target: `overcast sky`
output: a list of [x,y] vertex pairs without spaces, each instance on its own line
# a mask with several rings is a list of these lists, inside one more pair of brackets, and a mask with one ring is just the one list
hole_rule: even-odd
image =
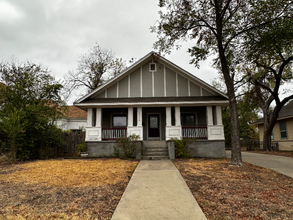
[[[80,56],[85,53],[97,43],[103,48],[111,49],[115,52],[116,57],[120,57],[127,61],[133,58],[139,59],[148,53],[153,50],[153,44],[156,40],[156,34],[150,32],[150,26],[154,25],[158,19],[158,4],[159,0],[109,0],[0,0],[0,61],[5,61],[10,60],[12,56],[21,62],[28,60],[35,63],[41,63],[49,68],[52,74],[58,79],[62,79],[69,70],[75,70],[77,66],[77,62]],[[190,57],[187,52],[188,44],[185,44],[180,51],[174,50],[170,56],[165,57],[182,68],[197,76],[208,83],[217,76],[217,72],[210,67],[210,60],[202,64],[200,70],[189,64]],[[192,45],[191,41],[188,45]]]

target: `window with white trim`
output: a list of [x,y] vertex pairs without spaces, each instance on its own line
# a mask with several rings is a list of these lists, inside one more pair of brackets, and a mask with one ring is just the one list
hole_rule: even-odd
[[281,139],[287,139],[288,138],[287,133],[286,121],[281,121],[283,122],[279,122],[280,136]]
[[194,113],[181,113],[181,124],[184,125],[196,125],[196,114]]
[[156,70],[156,63],[150,63],[149,66],[149,71],[151,72],[155,72]]
[[123,114],[115,115],[113,113],[112,118],[112,125],[115,126],[127,126],[127,118],[126,114]]

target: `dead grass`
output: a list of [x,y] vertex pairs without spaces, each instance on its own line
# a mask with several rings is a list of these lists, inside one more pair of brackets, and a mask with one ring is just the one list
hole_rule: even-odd
[[57,160],[51,160],[37,161],[11,165],[4,165],[0,167],[0,219],[100,219],[110,219],[123,193],[136,166],[139,161],[133,161],[117,159],[78,159],[68,160],[61,159]]
[[293,219],[293,179],[284,175],[278,173],[274,171],[245,163],[245,167],[234,167],[229,165],[230,161],[227,159],[189,159],[187,160],[175,160],[174,163],[179,170],[197,201],[208,219],[212,220],[221,219]]

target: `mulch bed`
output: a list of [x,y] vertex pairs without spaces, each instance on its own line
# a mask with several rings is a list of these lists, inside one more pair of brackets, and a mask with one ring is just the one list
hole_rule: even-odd
[[26,163],[5,165],[1,165],[0,170],[0,219],[99,219],[110,219],[123,193],[138,162],[139,161],[132,161],[116,159],[73,160],[64,160],[56,160],[38,161]]
[[230,166],[230,159],[177,159],[173,162],[179,170],[197,201],[208,219],[212,220],[233,219],[293,219],[293,179],[284,175],[278,173],[274,171],[246,163],[244,167],[238,167]]

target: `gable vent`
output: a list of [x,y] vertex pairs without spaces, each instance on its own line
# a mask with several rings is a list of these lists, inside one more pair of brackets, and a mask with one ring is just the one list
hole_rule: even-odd
[[149,68],[150,73],[151,72],[156,71],[156,63],[150,63]]

